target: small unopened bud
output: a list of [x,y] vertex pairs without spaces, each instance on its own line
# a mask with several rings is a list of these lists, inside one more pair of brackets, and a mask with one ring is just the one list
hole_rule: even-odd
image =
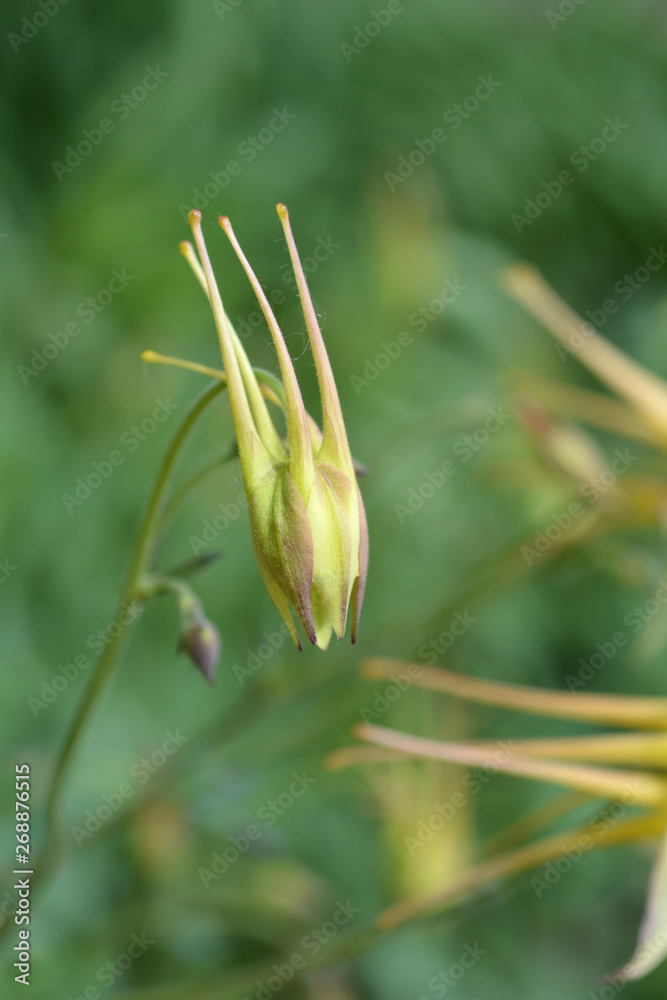
[[222,645],[221,637],[217,629],[203,614],[199,608],[187,620],[183,618],[178,647],[179,651],[186,653],[194,664],[198,667],[209,684],[213,683]]
[[141,593],[145,599],[168,593],[175,594],[178,599],[179,632],[178,651],[185,652],[202,673],[209,684],[213,682],[222,645],[221,637],[217,629],[206,617],[201,602],[187,582],[178,576],[155,574],[144,577],[141,582]]

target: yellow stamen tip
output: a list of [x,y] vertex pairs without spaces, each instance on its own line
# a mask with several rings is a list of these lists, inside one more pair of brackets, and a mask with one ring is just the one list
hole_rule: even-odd
[[155,361],[158,356],[153,350],[144,350],[140,356],[142,361],[147,362],[151,362]]
[[194,209],[189,212],[188,219],[191,228],[199,227],[201,223],[201,211]]
[[218,220],[219,224],[224,231],[228,233],[231,229],[231,224],[229,218],[225,215],[219,215]]
[[286,207],[283,203],[278,203],[276,207],[277,212],[280,219],[284,221],[288,219],[288,211]]

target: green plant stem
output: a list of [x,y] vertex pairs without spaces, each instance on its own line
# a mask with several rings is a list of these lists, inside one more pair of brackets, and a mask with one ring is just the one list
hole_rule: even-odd
[[[108,678],[111,674],[129,634],[129,625],[105,647],[97,662],[94,673],[82,699],[57,759],[47,795],[46,806],[46,831],[44,852],[36,868],[41,869],[51,858],[52,850],[55,846],[53,840],[57,825],[60,796],[67,769],[86,723],[98,700]],[[122,610],[122,602],[119,602],[118,613]]]
[[227,387],[225,382],[213,382],[201,393],[190,406],[176,432],[162,461],[140,528],[124,589],[124,593],[133,597],[142,575],[150,567],[161,527],[160,520],[166,501],[166,494],[174,474],[182,450],[199,418],[208,406]]
[[[227,386],[222,383],[212,383],[191,405],[177,429],[159,468],[157,477],[141,522],[126,578],[118,604],[118,615],[122,612],[124,604],[133,601],[140,604],[142,600],[140,580],[150,567],[160,531],[160,519],[165,503],[165,498],[182,451],[197,421],[206,408]],[[80,704],[67,737],[57,761],[47,799],[47,834],[57,821],[58,800],[66,771],[82,732],[118,659],[129,633],[129,626],[108,644],[98,660],[93,677]]]
[[161,525],[163,530],[173,517],[197,491],[206,478],[224,465],[238,457],[238,450],[235,440],[233,444],[226,452],[207,463],[185,481],[173,494],[169,502],[163,511]]
[[[161,517],[166,505],[168,491],[183,450],[198,420],[209,405],[226,387],[226,382],[217,381],[208,386],[189,407],[177,429],[163,458],[139,527],[117,608],[116,617],[121,614],[128,603],[142,604],[145,599],[141,589],[142,576],[150,570],[161,533]],[[96,663],[93,674],[72,722],[54,768],[46,798],[46,829],[43,849],[33,869],[32,888],[39,881],[57,858],[59,851],[57,832],[61,795],[67,772],[86,726],[117,664],[129,637],[131,625],[127,625],[105,648]],[[7,919],[0,929],[0,938],[12,922]]]

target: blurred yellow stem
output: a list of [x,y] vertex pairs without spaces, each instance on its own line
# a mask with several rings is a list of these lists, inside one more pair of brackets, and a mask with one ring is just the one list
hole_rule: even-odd
[[[141,360],[147,363],[159,363],[173,366],[205,375],[226,384],[226,376],[223,371],[183,359],[163,355],[151,350],[144,350],[141,355]],[[256,369],[254,371],[259,383],[262,395],[269,401],[283,409],[283,403],[272,386],[261,380],[264,373]]]
[[649,816],[622,821],[613,826],[602,827],[599,831],[590,825],[554,835],[507,854],[491,858],[463,872],[441,887],[422,893],[401,901],[386,909],[378,918],[378,926],[385,931],[391,930],[408,920],[430,911],[452,905],[484,886],[502,878],[506,878],[548,862],[568,852],[579,851],[580,855],[594,848],[611,847],[660,836],[664,829],[665,817],[657,813]]
[[546,326],[554,336],[569,348],[581,362],[619,395],[629,401],[650,426],[659,433],[663,445],[667,444],[667,385],[658,377],[641,366],[594,331],[590,324],[583,321],[551,288],[536,269],[518,263],[505,271],[505,283],[509,293]]
[[633,805],[661,805],[667,801],[667,781],[647,773],[627,770],[622,771],[581,764],[572,764],[524,755],[516,746],[513,740],[498,741],[493,751],[468,744],[448,743],[367,724],[360,724],[354,731],[358,738],[387,747],[398,749],[418,757],[442,760],[547,782],[582,791],[594,796],[616,799],[632,798]]
[[373,680],[399,674],[417,687],[433,690],[471,701],[538,715],[629,727],[652,729],[667,729],[667,698],[600,694],[546,690],[470,677],[448,670],[382,658],[370,658],[362,664],[361,673],[365,678]]
[[590,797],[579,791],[567,791],[558,795],[520,818],[484,841],[481,847],[481,854],[486,857],[510,850],[541,832],[553,823],[585,804],[590,805]]
[[325,765],[328,770],[337,771],[350,766],[378,763],[390,763],[413,756],[406,751],[376,746],[355,745],[350,747],[344,747],[329,754],[325,760]]
[[[511,744],[523,753],[544,757],[636,766],[667,770],[667,734],[657,733],[621,733],[576,737],[543,739],[513,740]],[[496,741],[467,741],[466,745],[474,746],[482,749],[491,750],[498,745]]]
[[511,387],[516,395],[533,395],[547,411],[558,416],[581,421],[614,433],[636,439],[646,444],[661,445],[663,440],[631,407],[613,397],[575,385],[521,372],[511,377]]

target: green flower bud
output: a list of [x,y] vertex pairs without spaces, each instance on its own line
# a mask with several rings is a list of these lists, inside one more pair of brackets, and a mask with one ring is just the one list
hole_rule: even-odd
[[186,653],[191,660],[200,670],[209,684],[213,683],[222,645],[220,635],[217,629],[204,615],[200,613],[182,621],[178,647],[179,651]]
[[178,602],[179,632],[178,651],[185,652],[202,673],[209,684],[213,683],[222,645],[222,641],[218,629],[207,619],[200,600],[186,581],[176,575],[149,574],[141,579],[140,591],[144,599],[166,594],[175,594]]
[[283,386],[287,427],[287,448],[280,440],[245,352],[224,310],[201,231],[201,212],[190,212],[190,221],[201,265],[189,244],[182,250],[210,298],[220,342],[249,512],[253,544],[260,572],[272,600],[300,649],[292,617],[293,610],[311,642],[326,650],[333,629],[339,639],[344,633],[349,609],[352,615],[352,642],[356,637],[368,564],[368,540],[366,520],[333,375],[284,206],[278,205],[298,288],[316,368],[323,410],[322,433],[306,411],[289,353],[268,300],[237,241],[227,217],[218,218],[251,283],[269,327],[278,358]]

